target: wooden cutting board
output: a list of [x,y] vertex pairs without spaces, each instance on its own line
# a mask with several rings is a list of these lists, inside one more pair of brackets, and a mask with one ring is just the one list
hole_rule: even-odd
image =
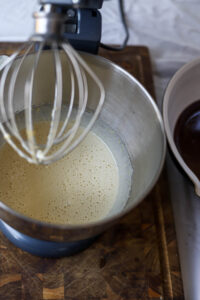
[[[24,252],[13,245],[0,233],[0,300],[53,300],[140,300],[153,299],[180,300],[184,299],[174,223],[172,210],[169,197],[167,176],[164,170],[157,185],[148,197],[130,213],[119,221],[119,223],[100,236],[94,244],[83,252],[73,256],[59,259],[47,259],[36,257]],[[149,51],[146,47],[135,47],[131,46],[120,52],[109,52],[101,49],[100,54],[120,65],[136,77],[147,89],[155,99]],[[16,45],[1,43],[0,48],[0,54],[11,54]]]

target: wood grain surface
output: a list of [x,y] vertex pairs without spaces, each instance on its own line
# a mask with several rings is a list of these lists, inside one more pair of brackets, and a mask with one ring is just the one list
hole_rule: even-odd
[[[183,292],[173,215],[168,192],[168,183],[166,173],[164,169],[159,181],[149,196],[129,214],[123,218],[114,226],[99,237],[93,245],[84,251],[74,256],[58,259],[47,259],[36,257],[24,252],[13,245],[0,233],[0,300],[82,300],[162,300],[184,300]],[[121,52],[108,52],[101,50],[100,54],[122,66],[137,78],[155,98],[149,53],[146,47],[130,47]],[[0,54],[11,54],[15,48],[13,44],[0,44]]]

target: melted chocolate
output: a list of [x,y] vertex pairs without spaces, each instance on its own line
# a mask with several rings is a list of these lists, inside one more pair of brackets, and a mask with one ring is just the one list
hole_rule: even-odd
[[174,140],[180,154],[187,165],[200,180],[200,99],[192,104],[187,107],[181,114],[176,124],[174,132]]

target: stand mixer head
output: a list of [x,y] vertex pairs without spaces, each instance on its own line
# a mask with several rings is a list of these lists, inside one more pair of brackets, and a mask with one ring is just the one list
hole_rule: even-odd
[[[34,14],[35,22],[35,32],[30,39],[27,44],[24,45],[6,61],[1,67],[2,71],[1,75],[0,90],[0,108],[1,118],[0,129],[5,139],[21,157],[25,158],[29,163],[40,164],[49,164],[60,159],[65,155],[72,151],[84,138],[90,130],[98,117],[104,102],[105,96],[104,88],[101,82],[93,71],[69,43],[67,39],[66,29],[68,30],[69,40],[75,33],[76,37],[81,23],[79,19],[82,8],[84,13],[101,7],[103,1],[74,1],[40,0],[43,6],[41,11]],[[35,87],[36,76],[40,76],[39,70],[41,57],[44,49],[50,49],[54,63],[54,97],[52,107],[49,116],[50,123],[49,130],[45,144],[38,144],[36,139],[34,129],[33,104],[33,98]],[[23,104],[25,129],[27,138],[23,138],[16,120],[15,97],[17,81],[25,61],[32,55],[32,65],[28,71],[26,79],[23,86],[24,91],[23,95],[24,105]],[[76,135],[80,126],[81,120],[87,107],[88,95],[88,75],[98,91],[97,94],[98,99],[97,104],[90,121],[79,136]],[[63,80],[63,70],[60,55],[62,49],[66,57],[68,67],[70,86],[70,91],[68,91],[68,99],[64,99],[63,88],[65,84]],[[67,107],[67,111],[64,118],[60,118],[63,107]],[[72,113],[75,114],[74,121],[70,125]],[[96,52],[97,46],[93,46],[90,51]],[[21,57],[18,57],[22,50],[25,54]],[[52,152],[53,146],[56,146],[56,150]],[[84,45],[80,43],[81,47]]]

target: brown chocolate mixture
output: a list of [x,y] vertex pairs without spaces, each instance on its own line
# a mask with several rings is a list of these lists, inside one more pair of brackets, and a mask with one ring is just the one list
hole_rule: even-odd
[[174,134],[175,143],[182,157],[187,165],[200,180],[200,99],[187,107],[181,114],[177,122],[175,127]]

